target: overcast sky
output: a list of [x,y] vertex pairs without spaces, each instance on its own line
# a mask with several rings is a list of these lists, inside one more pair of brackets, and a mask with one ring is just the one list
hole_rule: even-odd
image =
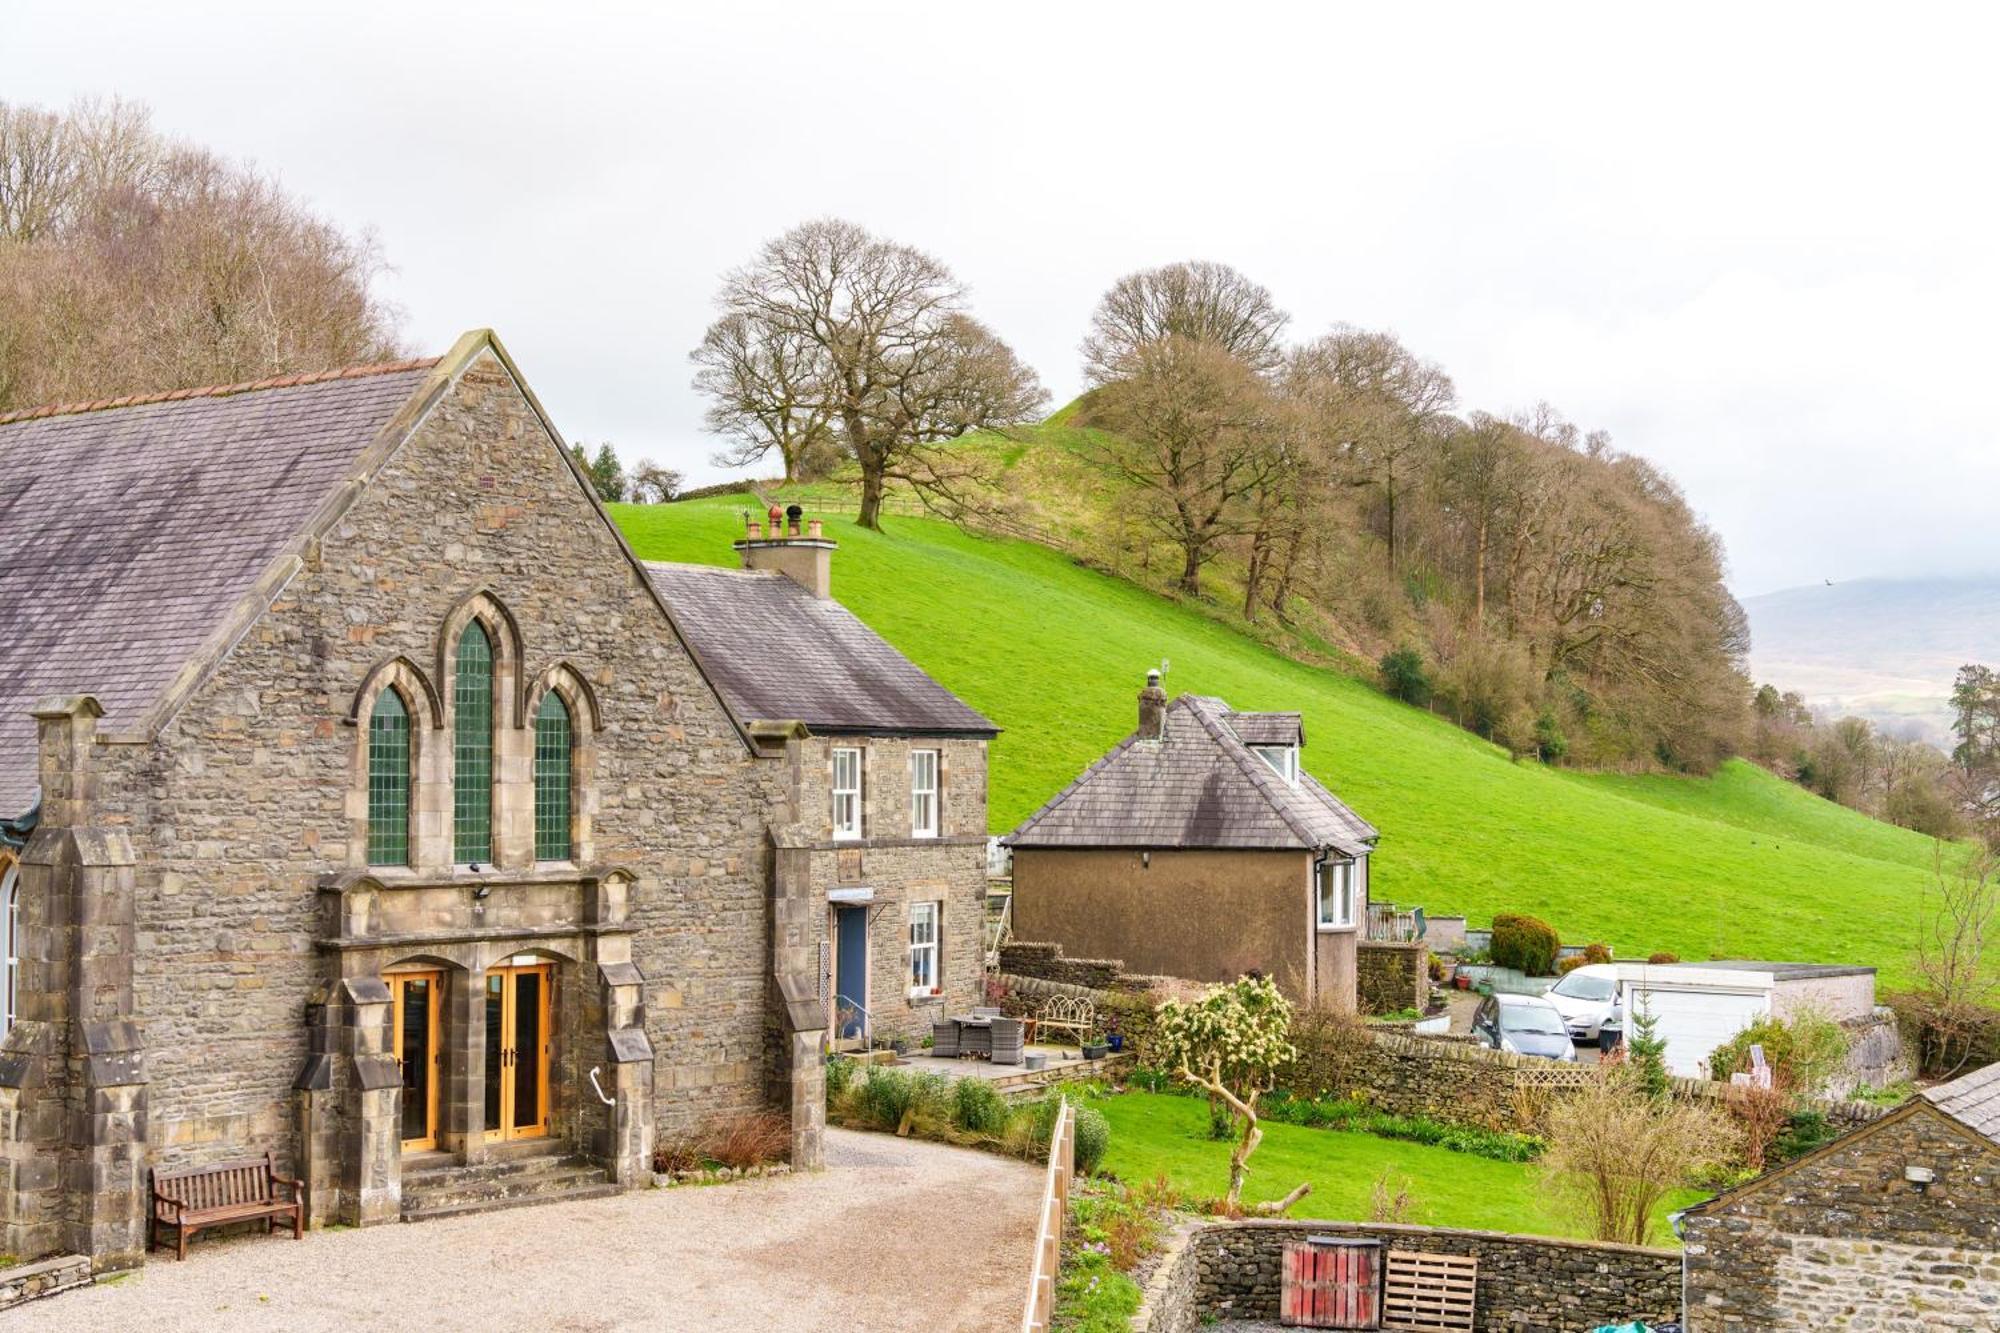
[[1305,337],[1339,321],[1390,329],[1452,373],[1464,406],[1507,413],[1542,400],[1667,467],[1726,541],[1739,595],[1834,577],[2000,572],[2000,463],[1990,391],[2000,305],[1992,30],[1918,10],[1604,5],[1336,6],[1028,4],[598,6],[590,4],[92,5],[0,2],[0,98],[56,105],[93,92],[149,102],[159,127],[269,168],[326,216],[378,235],[413,346],[435,353],[466,327],[496,327],[565,432],[716,480],[686,357],[706,325],[720,274],[799,219],[836,214],[938,254],[972,287],[975,310],[1035,366],[1059,403],[1079,390],[1077,343],[1095,299],[1121,272],[1187,257],[1227,261],[1271,288]]

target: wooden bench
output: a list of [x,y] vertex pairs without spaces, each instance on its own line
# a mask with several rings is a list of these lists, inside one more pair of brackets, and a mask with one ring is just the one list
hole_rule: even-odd
[[1051,1030],[1069,1032],[1080,1051],[1086,1039],[1098,1032],[1098,1019],[1094,1003],[1089,1000],[1070,996],[1058,995],[1050,998],[1043,1006],[1036,1019],[1036,1038],[1041,1041]]
[[[263,1218],[269,1235],[280,1220],[290,1218],[294,1239],[303,1238],[303,1192],[300,1182],[277,1174],[272,1154],[261,1157],[231,1160],[210,1165],[150,1172],[152,1197],[148,1217],[148,1252],[158,1247],[160,1230],[170,1228],[174,1231],[177,1259],[185,1259],[189,1237],[201,1229]],[[282,1186],[290,1198],[279,1197]]]

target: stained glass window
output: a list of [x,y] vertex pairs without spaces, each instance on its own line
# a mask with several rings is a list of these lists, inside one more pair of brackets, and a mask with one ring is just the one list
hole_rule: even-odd
[[396,688],[383,689],[371,713],[368,734],[367,860],[370,865],[409,865],[409,835],[411,784],[411,741],[408,708]]
[[493,755],[493,648],[485,628],[476,620],[467,624],[457,651],[454,678],[454,860],[459,863],[491,863]]
[[534,786],[536,859],[558,861],[571,859],[572,726],[570,713],[561,695],[549,689],[537,711],[535,721]]

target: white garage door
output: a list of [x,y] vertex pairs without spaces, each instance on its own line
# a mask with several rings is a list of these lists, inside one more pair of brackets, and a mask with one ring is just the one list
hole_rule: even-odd
[[[1648,1004],[1658,1020],[1657,1034],[1666,1041],[1665,1059],[1671,1073],[1697,1078],[1706,1074],[1703,1063],[1715,1049],[1769,1011],[1768,992],[1745,993],[1647,988],[1633,1000]],[[1627,1035],[1632,1031],[1630,1016],[1636,1009],[1628,1004]]]

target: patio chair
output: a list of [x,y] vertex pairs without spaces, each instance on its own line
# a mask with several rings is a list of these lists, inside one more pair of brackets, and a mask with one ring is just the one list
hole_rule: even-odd
[[932,1055],[939,1058],[955,1058],[960,1057],[961,1051],[958,1025],[954,1022],[941,1022],[932,1024]]
[[1023,1063],[1025,1050],[1024,1033],[1025,1024],[1021,1019],[994,1018],[991,1029],[991,1060],[993,1064],[1019,1065]]

